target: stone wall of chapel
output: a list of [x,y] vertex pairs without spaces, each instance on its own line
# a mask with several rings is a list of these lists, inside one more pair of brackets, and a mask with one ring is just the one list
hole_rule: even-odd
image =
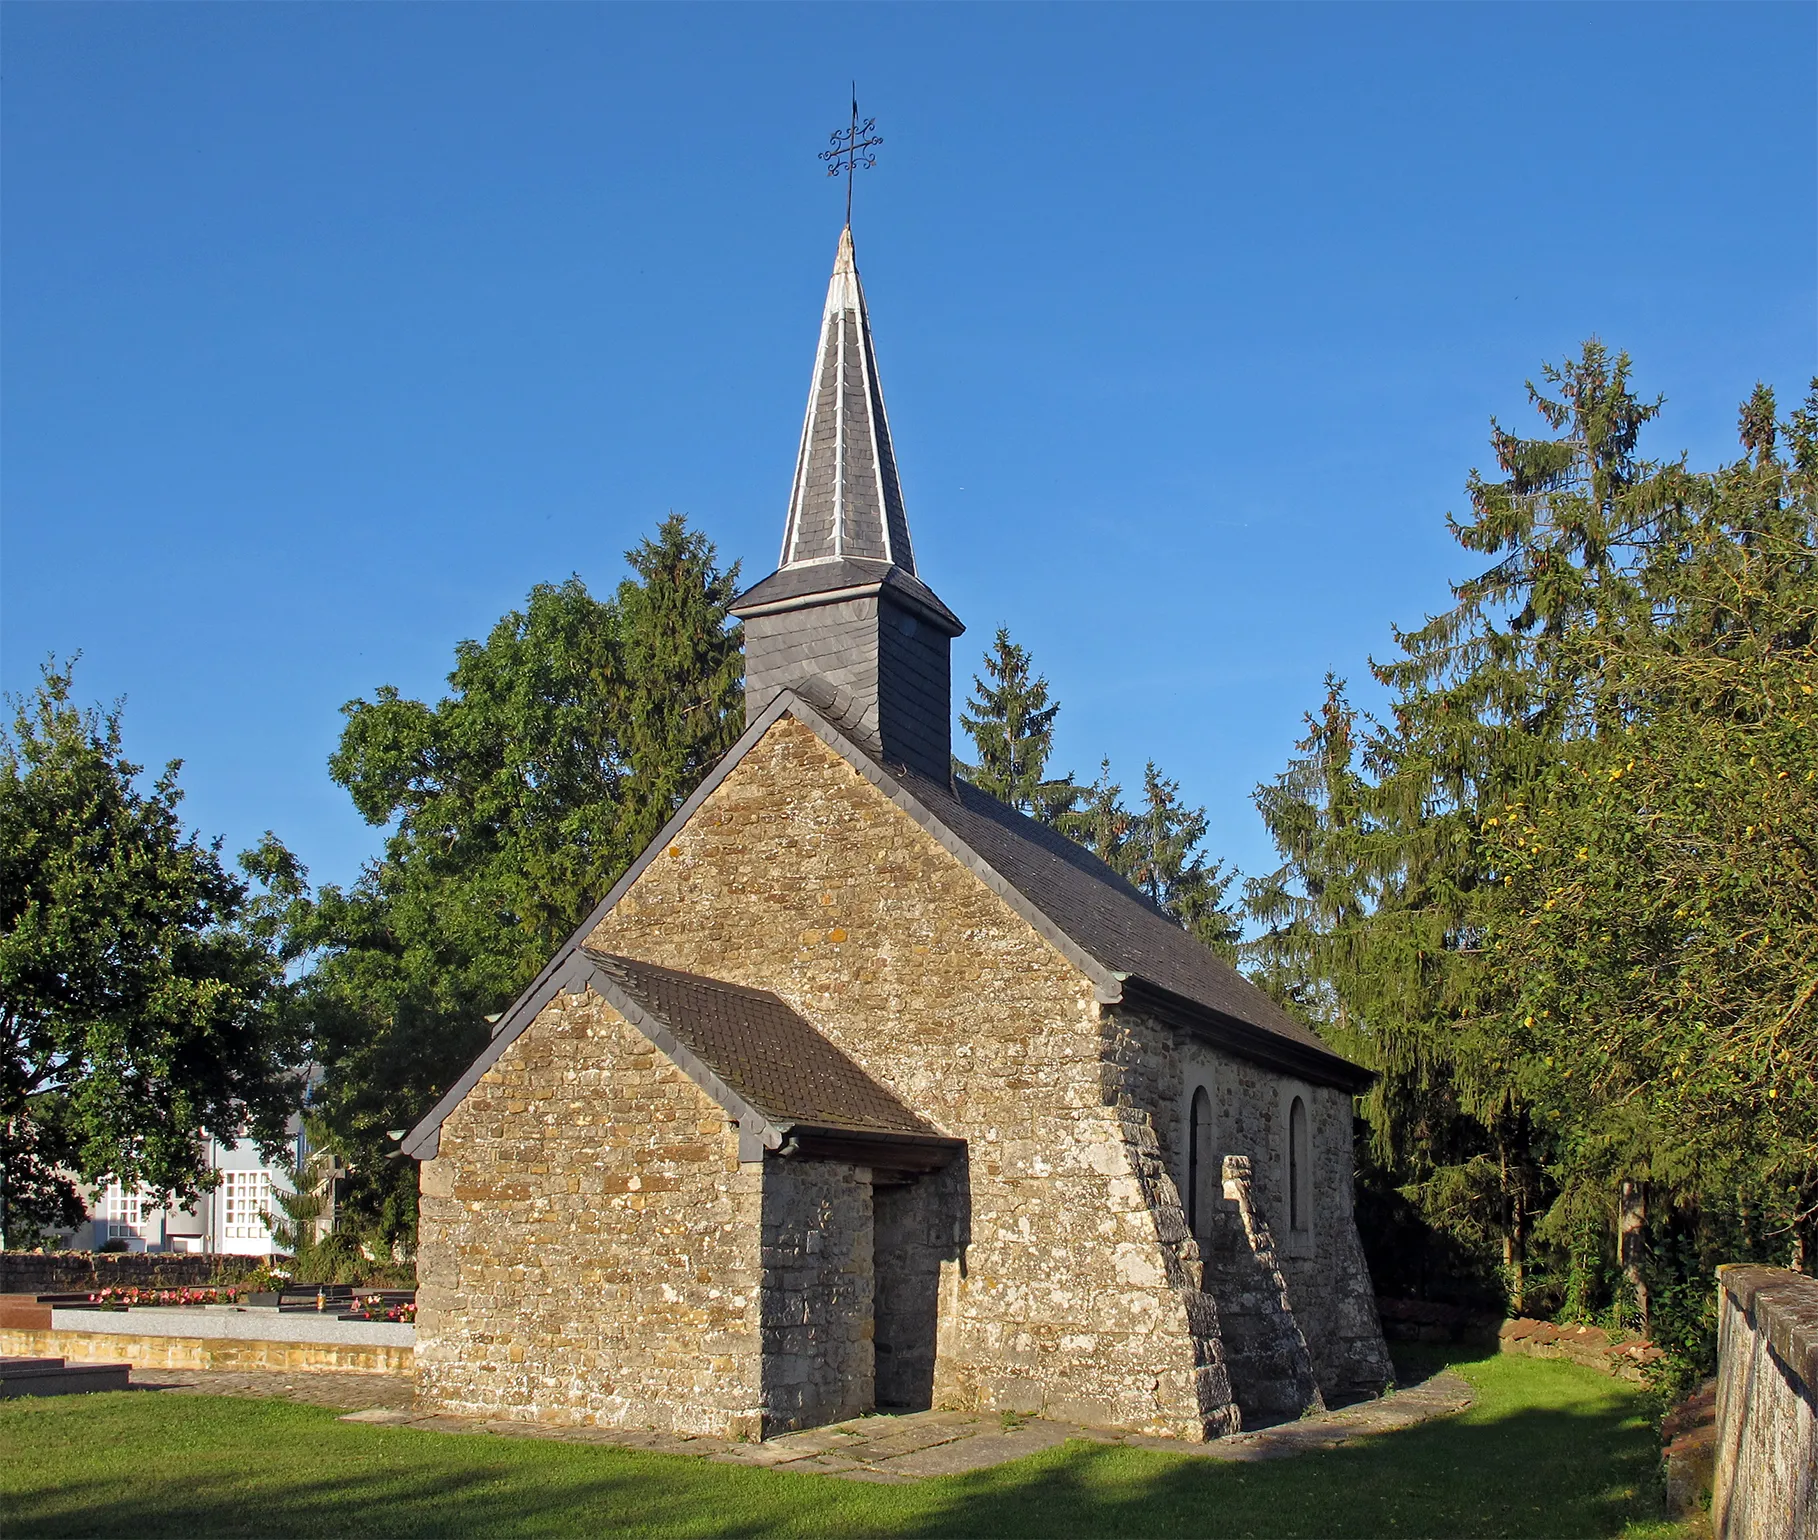
[[1170,1270],[1175,1264],[1145,1195],[1130,1130],[1101,1072],[1101,1023],[1088,981],[1001,900],[805,726],[784,716],[731,772],[592,934],[596,947],[777,992],[926,1118],[968,1142],[967,1182],[949,1187],[951,1251],[942,1264],[934,1395],[939,1405],[1026,1411],[1199,1439],[1209,1427],[1202,1405],[1218,1376]]
[[[1253,1194],[1273,1235],[1295,1315],[1306,1338],[1322,1393],[1332,1400],[1380,1390],[1391,1374],[1355,1222],[1351,1096],[1271,1071],[1146,1017],[1135,1017],[1131,1029],[1142,1046],[1136,1079],[1153,1110],[1159,1138],[1185,1205],[1190,1099],[1195,1086],[1207,1087],[1213,1108],[1215,1156],[1210,1177],[1213,1213],[1222,1214],[1233,1206],[1217,1190],[1217,1156],[1248,1155],[1253,1167]],[[1288,1149],[1289,1108],[1295,1095],[1303,1099],[1308,1119],[1310,1216],[1306,1230],[1297,1234],[1289,1228]]]
[[505,1052],[442,1126],[438,1156],[421,1167],[417,1388],[421,1403],[452,1412],[607,1426],[643,1426],[718,1436],[760,1436],[759,1318],[761,1166],[739,1164],[737,1133],[722,1110],[605,1003],[590,996],[559,996]]
[[763,1162],[761,1330],[764,1436],[844,1420],[870,1411],[874,1406],[872,1190],[869,1171],[843,1162],[773,1158]]

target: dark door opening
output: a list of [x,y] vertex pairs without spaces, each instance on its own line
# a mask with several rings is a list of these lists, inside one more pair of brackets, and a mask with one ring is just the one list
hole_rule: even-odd
[[943,1186],[936,1175],[893,1181],[876,1172],[873,1193],[875,1401],[881,1410],[930,1410],[933,1398],[940,1271],[942,1258],[951,1251],[952,1220],[942,1212],[939,1196]]

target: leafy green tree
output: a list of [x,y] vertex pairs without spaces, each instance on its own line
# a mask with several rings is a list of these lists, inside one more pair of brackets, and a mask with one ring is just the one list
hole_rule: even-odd
[[414,1167],[396,1158],[391,1132],[412,1125],[484,1046],[491,1017],[524,987],[732,743],[743,725],[740,638],[726,611],[737,588],[736,570],[718,570],[712,545],[675,514],[627,556],[634,573],[608,602],[594,599],[579,580],[534,589],[524,610],[505,615],[484,641],[459,644],[448,697],[431,706],[387,688],[346,706],[347,726],[329,768],[368,821],[390,829],[384,853],[348,891],[330,887],[292,909],[293,933],[315,958],[303,988],[303,1008],[325,1075],[311,1102],[315,1131],[350,1167],[339,1206],[348,1224],[369,1229],[375,1248],[409,1245],[415,1225]]
[[959,720],[973,740],[978,760],[974,766],[955,761],[958,773],[1003,802],[1046,824],[1062,823],[1078,804],[1083,793],[1070,776],[1050,778],[1047,772],[1059,703],[1050,698],[1048,679],[1034,672],[1028,651],[1012,641],[1007,628],[1000,628],[983,660],[986,674],[974,677],[972,697],[962,709]]
[[1772,394],[1760,387],[1742,411],[1743,460],[1699,482],[1669,533],[1635,567],[1643,601],[1623,621],[1569,637],[1576,730],[1535,780],[1484,821],[1503,882],[1486,918],[1485,943],[1519,990],[1501,1026],[1535,1064],[1538,1114],[1561,1134],[1555,1164],[1562,1188],[1594,1229],[1599,1199],[1618,1181],[1641,1182],[1676,1208],[1722,1202],[1740,1189],[1802,1264],[1818,1238],[1818,741],[1818,395],[1784,425],[1793,456],[1782,459]]
[[[268,906],[180,821],[176,760],[145,790],[124,754],[120,710],[83,709],[72,703],[72,669],[47,665],[32,697],[15,700],[11,731],[0,731],[0,1231],[8,1245],[24,1244],[41,1230],[78,1224],[84,1215],[76,1183],[116,1180],[159,1201],[192,1199],[209,1184],[202,1139],[251,1139],[276,1148],[300,1096],[297,1043],[285,1030],[284,956]],[[301,870],[269,835],[261,849],[242,859],[281,904],[299,889]]]
[[1799,1223],[1810,1173],[1809,1107],[1784,1081],[1809,1063],[1808,929],[1801,840],[1814,823],[1800,791],[1814,737],[1809,709],[1812,547],[1810,409],[1791,423],[1792,466],[1773,456],[1773,403],[1759,392],[1744,414],[1745,462],[1710,476],[1639,455],[1640,432],[1659,409],[1633,394],[1628,360],[1593,342],[1529,393],[1555,437],[1528,439],[1494,428],[1501,480],[1470,477],[1471,517],[1453,521],[1454,536],[1491,565],[1455,590],[1454,608],[1398,639],[1400,656],[1374,667],[1392,702],[1382,722],[1359,720],[1335,685],[1290,768],[1257,798],[1285,864],[1247,889],[1259,977],[1382,1076],[1367,1103],[1372,1159],[1433,1222],[1464,1243],[1500,1240],[1511,1298],[1526,1303],[1531,1246],[1559,1268],[1542,1292],[1576,1310],[1613,1297],[1610,1241],[1622,1192],[1650,1189],[1666,1204],[1648,1223],[1673,1247],[1673,1216],[1702,1211],[1731,1236],[1758,1231],[1715,1214],[1727,1202]]

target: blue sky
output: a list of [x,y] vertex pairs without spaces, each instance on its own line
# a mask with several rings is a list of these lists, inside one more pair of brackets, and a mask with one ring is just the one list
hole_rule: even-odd
[[923,575],[972,627],[955,649],[963,678],[1000,623],[1031,648],[1062,702],[1059,761],[1087,776],[1106,753],[1128,783],[1151,755],[1211,812],[1214,847],[1253,872],[1272,863],[1249,790],[1281,768],[1328,668],[1360,681],[1396,623],[1418,624],[1469,566],[1444,531],[1494,415],[1531,427],[1522,382],[1594,333],[1634,354],[1641,387],[1669,398],[1651,448],[1709,464],[1732,452],[1736,404],[1759,378],[1795,399],[1817,365],[1818,7],[1727,5],[1183,6],[9,5],[5,17],[0,683],[28,689],[45,654],[83,653],[77,686],[91,700],[125,696],[129,750],[143,763],[183,757],[190,819],[236,851],[274,828],[323,880],[349,880],[380,842],[325,774],[344,702],[384,683],[433,698],[459,638],[480,635],[539,580],[619,581],[623,553],[669,509],[685,510],[754,581],[774,562],[841,196],[816,162],[854,77],[886,143],[857,190],[856,234]]

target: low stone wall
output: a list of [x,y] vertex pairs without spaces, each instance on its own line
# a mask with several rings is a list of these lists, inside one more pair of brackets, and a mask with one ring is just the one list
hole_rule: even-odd
[[1662,1463],[1668,1510],[1683,1516],[1708,1510],[1711,1502],[1716,1446],[1716,1380],[1713,1376],[1663,1420],[1661,1431],[1663,1444]]
[[1541,1358],[1563,1358],[1631,1383],[1643,1383],[1645,1368],[1665,1356],[1662,1350],[1648,1342],[1625,1333],[1612,1333],[1596,1327],[1583,1325],[1561,1325],[1523,1318],[1505,1321],[1499,1331],[1500,1351]]
[[1809,1540],[1818,1533],[1818,1280],[1785,1269],[1731,1264],[1719,1269],[1719,1365],[1717,1395],[1717,1453],[1711,1517],[1716,1540]]
[[361,1373],[411,1374],[415,1365],[413,1347],[284,1341],[136,1335],[49,1330],[0,1329],[0,1357],[61,1357],[71,1363],[127,1363],[142,1369],[253,1371],[339,1371]]
[[410,1323],[367,1320],[344,1320],[329,1312],[280,1311],[274,1307],[236,1308],[213,1307],[197,1308],[136,1307],[122,1312],[53,1306],[48,1323],[33,1323],[37,1329],[90,1334],[248,1340],[415,1348],[416,1328]]
[[0,1252],[0,1294],[25,1294],[90,1292],[107,1287],[176,1288],[208,1284],[218,1275],[231,1280],[255,1270],[264,1259],[245,1256],[208,1254],[96,1253],[81,1251]]

